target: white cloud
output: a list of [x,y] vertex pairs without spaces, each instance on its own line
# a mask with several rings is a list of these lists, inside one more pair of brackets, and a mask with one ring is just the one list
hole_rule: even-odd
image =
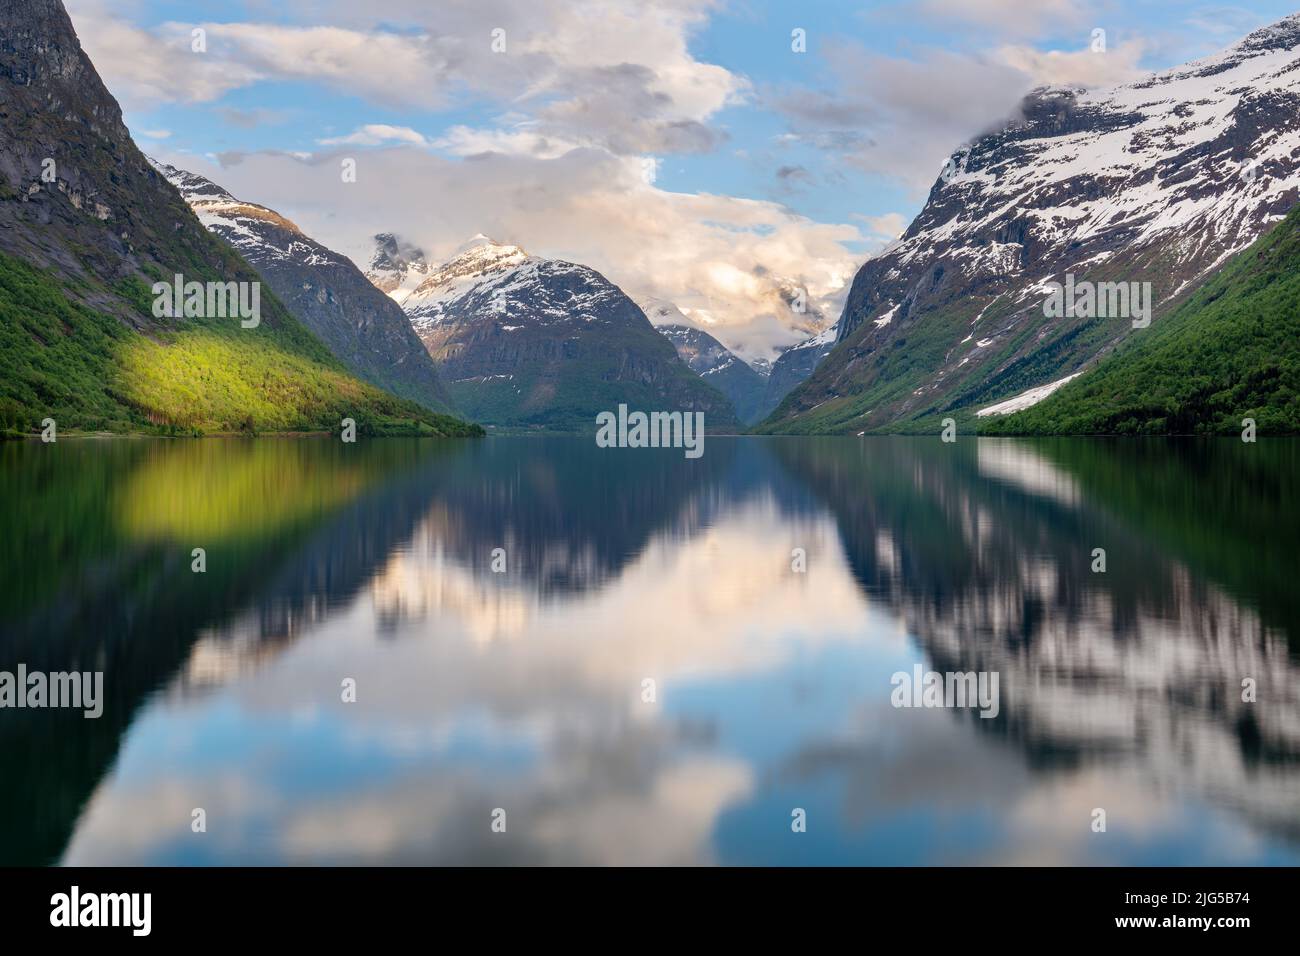
[[462,156],[472,156],[490,153],[497,153],[546,159],[559,157],[580,145],[571,141],[545,136],[536,132],[535,122],[504,129],[483,129],[460,125],[452,126],[440,137],[433,141],[432,145],[453,155]]
[[883,243],[888,243],[898,238],[906,229],[910,220],[903,214],[896,212],[891,212],[880,215],[870,216],[857,216],[867,225],[871,238]]
[[247,65],[191,51],[191,36],[188,28],[152,32],[132,26],[98,0],[69,0],[67,5],[81,43],[108,87],[128,111],[143,110],[168,102],[207,102],[218,99],[230,91],[257,82],[262,76]]
[[815,145],[867,171],[893,177],[920,192],[931,187],[945,160],[956,147],[1016,116],[1023,96],[1036,87],[1061,85],[1093,87],[1114,85],[1144,75],[1138,64],[1143,52],[1142,43],[1136,41],[1114,46],[1106,53],[1045,51],[1022,45],[1007,45],[981,54],[928,48],[911,58],[879,55],[847,43],[830,46],[825,56],[829,71],[825,89],[799,88],[773,96],[770,104],[784,115],[792,131],[789,140]]
[[[264,23],[207,23],[209,56],[242,69],[260,79],[316,81],[338,91],[391,105],[434,107],[445,105],[455,65],[447,42],[433,36],[400,34],[379,30],[358,31],[329,26],[310,27],[282,26]],[[189,34],[189,26],[170,24],[163,32]]]
[[944,160],[954,147],[998,123],[1012,112],[1032,83],[1023,71],[988,57],[930,49],[915,59],[875,55],[849,44],[836,44],[825,53],[830,72],[827,90],[797,89],[774,98],[772,105],[785,115],[796,139],[829,151],[866,170],[894,177],[919,190],[926,188],[935,180]]
[[368,124],[345,136],[319,139],[317,142],[322,145],[354,145],[375,146],[390,143],[407,143],[424,146],[429,143],[422,134],[408,127],[382,124]]
[[1000,61],[1020,71],[1030,78],[1032,86],[1063,86],[1097,88],[1119,85],[1139,78],[1150,73],[1138,65],[1146,48],[1141,40],[1134,40],[1109,48],[1104,52],[1094,52],[1089,49],[1074,51],[1042,51],[1025,45],[1010,45],[999,48],[995,54]]
[[[444,0],[434,7],[424,3],[387,4],[382,21],[351,4],[323,4],[314,17],[339,26],[299,26],[265,23],[166,23],[152,30],[136,28],[107,13],[100,0],[72,0],[71,10],[86,48],[108,85],[138,111],[167,102],[208,102],[236,89],[267,81],[307,81],[387,107],[446,108],[464,94],[532,115],[538,137],[607,148],[617,153],[697,151],[712,148],[721,137],[706,121],[725,106],[745,97],[748,81],[722,67],[696,60],[687,46],[692,32],[704,24],[715,3],[710,0],[677,0],[651,5],[635,0],[536,0],[527,6],[483,0]],[[190,30],[197,25],[207,31],[207,53],[190,52]],[[504,30],[505,50],[493,52],[492,30]]]

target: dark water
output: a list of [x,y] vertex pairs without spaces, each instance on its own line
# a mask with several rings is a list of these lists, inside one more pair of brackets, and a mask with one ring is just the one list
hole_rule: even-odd
[[[0,862],[104,864],[345,863],[1251,864],[1300,862],[1300,444],[1259,442],[940,442],[936,439],[709,439],[702,459],[649,450],[603,450],[582,439],[494,439],[467,443],[259,439],[246,441],[74,441],[0,446],[0,670],[103,670],[107,704],[98,721],[64,710],[0,710]],[[922,669],[999,675],[999,715],[985,719],[969,708],[894,708],[890,675]],[[207,573],[190,571],[194,547],[206,549]],[[1094,548],[1106,549],[1106,573],[1092,572]],[[1242,702],[1242,679],[1255,680],[1257,701]],[[206,832],[192,832],[193,809],[206,811]],[[506,572],[493,572],[493,548],[505,549]],[[792,832],[794,808],[805,811],[807,832]],[[356,681],[356,703],[342,701],[343,680]],[[794,549],[806,552],[806,572],[791,569]],[[506,832],[491,829],[495,809],[505,810]]]

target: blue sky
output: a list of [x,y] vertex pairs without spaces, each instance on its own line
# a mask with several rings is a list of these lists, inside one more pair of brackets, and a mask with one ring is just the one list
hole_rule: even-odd
[[[584,3],[580,0],[289,0],[276,3],[181,0],[66,0],[83,44],[123,108],[132,133],[149,154],[209,176],[242,198],[273,207],[365,268],[374,232],[394,230],[438,259],[476,232],[599,268],[636,298],[666,298],[747,358],[767,355],[835,320],[857,265],[907,225],[952,149],[1012,114],[1024,91],[1045,83],[1103,88],[1213,52],[1292,11],[1284,3],[1089,2],[1085,0],[903,0],[873,3],[688,0]],[[806,289],[812,309],[795,315],[784,304],[790,288]],[[337,167],[349,157],[358,163],[358,183],[340,184]],[[791,50],[794,29],[806,31],[806,53]],[[203,50],[193,50],[193,29],[205,30]],[[1094,50],[1095,30],[1105,30],[1105,50]]]

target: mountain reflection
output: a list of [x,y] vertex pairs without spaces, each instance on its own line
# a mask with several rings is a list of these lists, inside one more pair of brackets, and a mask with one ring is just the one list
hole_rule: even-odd
[[[609,451],[579,439],[496,439],[478,442],[388,441],[73,442],[0,448],[5,487],[0,669],[104,669],[108,703],[100,721],[58,711],[0,711],[0,859],[6,862],[132,863],[1295,862],[1300,831],[1300,690],[1293,560],[1300,533],[1287,511],[1300,471],[1294,444],[976,441],[949,447],[933,439],[712,439],[698,461],[670,451]],[[999,671],[1001,714],[893,709],[888,677],[917,663],[936,671]],[[1108,808],[1110,833],[1089,833],[1090,808]],[[790,833],[790,808],[808,808],[809,833]],[[207,549],[207,573],[190,571],[191,548]],[[206,809],[208,833],[190,832],[194,807]],[[1257,703],[1241,702],[1242,678],[1257,681]],[[507,809],[507,833],[491,832],[490,813]],[[342,679],[356,681],[357,703],[340,700]],[[1106,549],[1106,573],[1091,571],[1094,548]],[[796,548],[807,555],[806,573],[791,568]]]
[[[1297,461],[1291,444],[1256,450],[1224,443],[1161,444],[1159,454],[1184,458],[1178,471],[1150,467],[1154,444],[983,441],[955,450],[921,442],[831,443],[784,458],[819,492],[835,516],[853,572],[867,593],[886,601],[917,639],[935,671],[999,671],[1003,686],[1002,719],[973,725],[1015,741],[1034,767],[1132,764],[1162,790],[1182,790],[1230,806],[1290,841],[1300,837],[1300,686],[1293,601],[1274,605],[1293,569],[1298,527],[1257,482],[1236,486],[1233,500],[1253,502],[1225,513],[1222,481],[1206,480],[1206,468],[1218,468],[1220,480],[1237,473],[1248,454],[1269,458],[1275,470],[1259,469],[1272,479],[1293,486]],[[1258,703],[1242,703],[1242,679],[1256,681]],[[1106,573],[1092,572],[1094,547],[1106,550]],[[1125,495],[1092,494],[1109,478]],[[1260,576],[1241,574],[1233,559],[1246,561]],[[886,494],[860,494],[864,484]],[[1220,573],[1199,575],[1197,565]]]

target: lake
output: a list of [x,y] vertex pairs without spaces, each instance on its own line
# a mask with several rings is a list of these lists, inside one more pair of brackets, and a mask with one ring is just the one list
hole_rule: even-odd
[[[709,438],[698,460],[677,450],[599,449],[591,438],[495,438],[477,441],[281,439],[212,440],[90,439],[0,445],[0,671],[103,672],[103,716],[90,720],[74,709],[0,709],[0,862],[54,864],[1297,864],[1300,856],[1300,442],[809,438]],[[996,675],[997,707],[931,706],[899,682],[930,673]]]

